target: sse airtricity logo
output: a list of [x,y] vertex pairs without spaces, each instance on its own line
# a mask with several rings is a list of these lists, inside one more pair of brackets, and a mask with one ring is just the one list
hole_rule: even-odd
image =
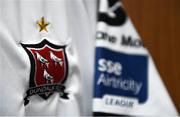
[[96,64],[95,73],[95,90],[94,94],[95,98],[103,98],[103,97],[108,95],[113,96],[120,96],[138,100],[139,104],[146,102],[147,98],[147,89],[148,85],[147,80],[148,71],[147,69],[148,59],[146,56],[136,55],[130,55],[118,52],[113,51],[105,48],[97,47],[96,50],[96,61],[95,66]]

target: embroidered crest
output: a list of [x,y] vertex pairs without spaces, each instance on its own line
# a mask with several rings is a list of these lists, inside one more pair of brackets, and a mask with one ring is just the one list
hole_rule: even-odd
[[24,99],[25,102],[23,103],[26,105],[29,103],[30,97],[34,95],[38,95],[42,98],[46,100],[55,92],[57,92],[59,93],[61,98],[68,99],[68,94],[64,92],[65,88],[64,84],[67,78],[68,70],[68,63],[66,54],[65,50],[66,46],[63,46],[55,45],[44,39],[43,41],[37,44],[22,44],[23,47],[27,53],[29,57],[31,65],[30,77],[29,88],[26,93],[26,97]]

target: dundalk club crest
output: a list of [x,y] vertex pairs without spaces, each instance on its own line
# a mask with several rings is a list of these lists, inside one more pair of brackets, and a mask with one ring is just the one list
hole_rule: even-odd
[[62,84],[66,81],[68,72],[68,63],[66,54],[65,49],[66,48],[65,46],[61,46],[55,45],[44,39],[43,41],[37,44],[22,44],[23,49],[24,48],[28,55],[30,60],[31,66],[30,79],[29,88],[26,93],[26,97],[24,99],[24,105],[26,105],[29,103],[30,99],[30,97],[34,95],[38,95],[42,98],[46,100],[55,92],[57,92],[59,93],[61,98],[68,99],[68,94],[64,92],[65,88],[66,87]]

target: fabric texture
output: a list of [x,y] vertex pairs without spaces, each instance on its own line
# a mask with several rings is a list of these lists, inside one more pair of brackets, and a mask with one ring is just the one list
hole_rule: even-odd
[[[0,90],[0,116],[78,116],[83,115],[88,116],[92,116],[93,112],[97,115],[159,115],[176,115],[177,113],[173,104],[167,92],[155,67],[152,59],[149,53],[141,41],[140,37],[137,33],[129,18],[122,8],[122,3],[116,0],[100,0],[99,2],[95,0],[5,0],[0,0]],[[132,103],[122,105],[122,102],[118,100],[124,100]]]

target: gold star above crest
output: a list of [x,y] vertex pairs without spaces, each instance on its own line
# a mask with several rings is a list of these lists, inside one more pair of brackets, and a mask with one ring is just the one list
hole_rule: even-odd
[[46,22],[44,17],[42,17],[40,21],[37,22],[37,26],[38,25],[40,29],[39,32],[43,31],[43,30],[47,32],[48,32],[47,27],[50,23],[48,22]]

